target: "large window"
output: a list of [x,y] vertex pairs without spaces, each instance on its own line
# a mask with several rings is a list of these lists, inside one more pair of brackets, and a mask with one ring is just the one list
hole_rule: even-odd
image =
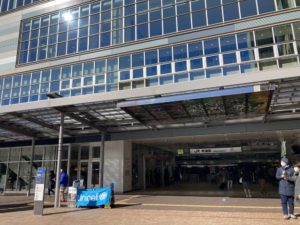
[[[45,2],[46,0],[0,0],[0,16],[2,12],[3,13],[9,12],[16,9],[22,8],[22,7],[41,2]],[[51,1],[52,0],[47,0],[49,1]]]
[[[91,3],[57,11],[50,14],[22,21],[21,32],[19,43],[18,64],[24,64],[77,53],[101,48],[105,48],[127,42],[129,42],[187,30],[205,26],[270,12],[282,9],[299,6],[299,1],[291,0],[276,0],[276,6],[273,0],[245,0],[241,1],[235,0],[196,0],[190,1],[174,0],[170,1],[160,0],[128,1],[114,0],[116,1],[98,1]],[[15,0],[2,0],[0,2],[4,8]]]
[[[106,92],[168,84],[174,82],[180,82],[205,78],[224,76],[255,71],[259,69],[273,69],[279,67],[292,66],[298,64],[300,40],[299,21],[292,24],[287,24],[217,37],[201,40],[194,40],[190,42],[163,46],[159,48],[154,48],[122,55],[104,58],[57,67],[0,78],[0,93],[1,105],[9,105],[37,101],[47,99],[47,92],[58,92],[64,97]],[[140,5],[141,11],[145,5]]]

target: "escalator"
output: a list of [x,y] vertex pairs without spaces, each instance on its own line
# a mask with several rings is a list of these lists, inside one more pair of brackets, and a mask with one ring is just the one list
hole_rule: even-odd
[[[1,193],[5,190],[11,191],[16,190],[21,191],[25,189],[25,191],[28,184],[29,176],[28,172],[29,172],[30,161],[31,161],[29,157],[25,155],[21,156],[22,160],[23,160],[22,165],[29,165],[25,167],[27,168],[21,168],[18,166],[13,167],[12,164],[9,164],[8,172],[7,169],[7,164],[5,163],[0,163],[0,193]],[[32,167],[33,165],[33,171],[37,170],[39,166],[37,163],[33,162]],[[4,187],[5,185],[5,179],[6,181],[6,187]]]

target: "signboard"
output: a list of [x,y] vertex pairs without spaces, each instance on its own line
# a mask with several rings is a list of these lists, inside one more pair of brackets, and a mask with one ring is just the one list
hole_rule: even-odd
[[34,201],[43,201],[44,197],[44,189],[45,187],[44,186],[46,185],[42,184],[36,184],[35,188],[35,192]]
[[36,175],[35,181],[36,185],[35,187],[34,206],[34,215],[43,215],[44,196],[44,192],[46,176],[46,168],[38,168]]
[[76,205],[80,207],[83,206],[90,207],[97,206],[106,205],[110,203],[111,194],[111,190],[108,186],[107,188],[99,188],[93,189],[77,190],[77,200]]
[[184,149],[177,149],[177,154],[180,155],[184,155]]
[[226,148],[208,148],[194,149],[190,149],[190,154],[212,154],[229,153],[233,153],[242,152],[242,148],[240,147],[228,147]]
[[75,187],[69,187],[68,190],[68,199],[67,197],[68,203],[68,207],[71,208],[75,208],[76,206],[77,190],[77,188]]

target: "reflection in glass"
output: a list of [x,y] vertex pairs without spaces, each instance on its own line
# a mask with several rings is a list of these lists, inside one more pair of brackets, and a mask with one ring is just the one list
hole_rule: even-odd
[[285,42],[293,40],[293,35],[291,27],[291,25],[282,25],[284,26],[276,27],[274,28],[275,40],[276,43],[281,42]]
[[258,46],[272,44],[273,44],[273,40],[272,29],[270,28],[267,29],[259,30],[255,32],[256,40],[257,47]]
[[276,0],[277,5],[278,9],[279,10],[289,8],[294,7],[294,1],[292,0]]
[[290,54],[294,54],[294,48],[292,43],[290,43],[288,44],[278,45],[278,50],[279,56],[290,55]]
[[262,48],[259,49],[259,55],[260,59],[269,58],[274,57],[274,55],[273,46],[270,47]]

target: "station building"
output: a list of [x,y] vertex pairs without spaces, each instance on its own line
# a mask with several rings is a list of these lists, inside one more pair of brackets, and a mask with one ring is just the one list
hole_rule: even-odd
[[286,155],[296,161],[300,146],[300,0],[103,0],[99,1],[75,0],[0,0],[0,190],[4,192],[24,192],[34,188],[34,176],[38,167],[46,167],[48,171],[56,169],[58,154],[58,140],[60,128],[63,135],[62,166],[68,173],[71,180],[82,178],[87,188],[100,186],[103,178],[104,185],[114,182],[118,193],[162,186],[178,182],[189,184],[205,182],[222,168],[238,169],[246,166],[254,171],[257,166],[267,166],[270,171],[277,166],[281,156]]

